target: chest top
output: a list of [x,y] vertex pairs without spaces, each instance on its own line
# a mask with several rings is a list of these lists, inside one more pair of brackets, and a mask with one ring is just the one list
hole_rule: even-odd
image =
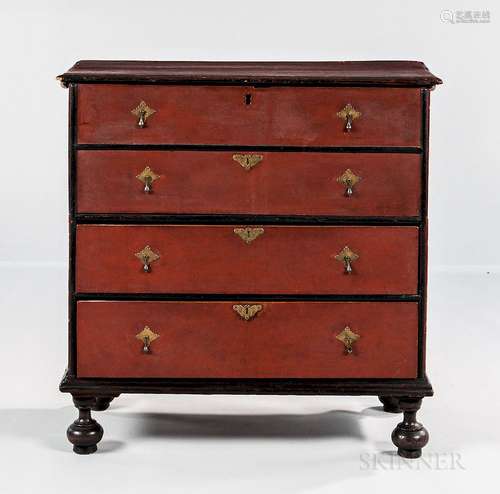
[[290,85],[299,84],[324,85],[417,87],[430,87],[442,83],[441,79],[433,75],[421,61],[359,61],[337,62],[172,62],[150,61],[101,61],[83,60],[78,62],[65,73],[57,77],[63,85],[73,82],[133,82],[156,83],[213,83]]

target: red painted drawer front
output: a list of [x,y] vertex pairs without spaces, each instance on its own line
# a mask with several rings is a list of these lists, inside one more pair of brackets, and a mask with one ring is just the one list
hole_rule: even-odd
[[[171,225],[154,226],[78,225],[76,252],[76,288],[78,292],[197,293],[292,293],[315,294],[417,294],[418,240],[418,227],[354,227],[264,226],[264,233],[248,244],[235,234],[233,226]],[[343,263],[334,258],[345,246],[349,246],[360,258],[353,263],[353,274],[345,275]],[[151,264],[150,273],[144,272],[141,261],[134,256],[147,245],[161,257]]]
[[[146,151],[79,151],[77,162],[78,169],[77,196],[79,213],[217,213],[364,216],[415,216],[419,215],[421,156],[412,154],[336,153],[281,153],[277,152],[253,153],[263,156],[262,161],[248,171],[233,159],[234,152]],[[336,181],[348,168],[362,179],[355,185],[352,197],[345,197],[345,187]],[[153,182],[151,194],[144,193],[144,184],[136,178],[148,165],[159,178]]]
[[[231,377],[245,378],[298,377],[415,378],[417,373],[418,322],[417,303],[387,302],[258,302],[263,308],[251,321],[242,320],[232,308],[235,302],[98,302],[78,302],[77,311],[77,371],[79,377]],[[344,345],[335,338],[347,325],[361,338],[353,344],[353,353],[346,356]],[[160,337],[151,343],[151,354],[142,354],[142,343],[135,336],[147,325]]]
[[[84,84],[78,86],[78,143],[141,143],[194,144],[286,145],[309,146],[420,146],[421,98],[419,89],[383,88],[318,88],[282,87],[258,88],[223,86],[175,86]],[[351,133],[344,132],[345,122],[336,114],[349,103],[362,115],[354,121]],[[146,127],[138,128],[137,119],[131,112],[142,100],[156,112],[146,120]],[[246,94],[251,95],[251,104],[246,104]]]

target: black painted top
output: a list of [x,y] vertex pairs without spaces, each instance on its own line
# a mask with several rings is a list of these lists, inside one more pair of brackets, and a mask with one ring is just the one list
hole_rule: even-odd
[[106,82],[141,83],[214,83],[294,85],[300,84],[374,86],[429,87],[443,83],[439,78],[433,75],[421,61],[359,61],[337,62],[190,62],[156,61],[79,61],[65,73],[58,77],[64,86],[71,82],[80,83]]

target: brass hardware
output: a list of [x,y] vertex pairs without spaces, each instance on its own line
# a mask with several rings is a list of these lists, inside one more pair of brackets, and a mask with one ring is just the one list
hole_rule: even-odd
[[155,333],[146,325],[143,330],[136,335],[136,338],[141,341],[142,341],[143,345],[142,352],[145,353],[151,353],[150,344],[155,340],[161,336]]
[[352,262],[358,259],[360,256],[355,253],[347,246],[345,246],[340,253],[335,256],[335,259],[339,261],[344,263],[345,269],[346,274],[352,274]]
[[248,321],[255,317],[258,312],[262,310],[263,306],[261,305],[233,305],[233,310],[238,313],[239,316],[246,321]]
[[264,228],[259,227],[255,228],[245,227],[247,228],[235,228],[234,233],[240,237],[245,243],[249,244],[259,236],[264,233]]
[[346,187],[345,193],[346,197],[352,196],[354,187],[361,179],[361,177],[357,176],[348,168],[344,173],[337,178],[337,182],[341,184]]
[[361,336],[352,331],[349,326],[346,326],[341,333],[340,333],[335,337],[345,345],[345,351],[347,355],[351,354],[353,351],[352,344],[356,342]]
[[247,171],[248,171],[259,163],[263,160],[263,155],[253,154],[234,154],[232,158],[237,162]]
[[345,126],[344,128],[345,132],[350,132],[352,129],[352,122],[361,116],[361,113],[358,111],[349,103],[340,111],[337,114],[338,117],[345,120]]
[[145,166],[147,167],[138,175],[135,177],[139,180],[144,184],[144,193],[148,193],[151,192],[152,188],[152,183],[159,178],[160,178],[160,176],[156,174],[151,170],[149,166]]
[[134,255],[143,263],[143,268],[144,272],[150,272],[151,268],[150,264],[160,258],[160,255],[156,253],[151,249],[149,245],[147,245],[140,251]]
[[146,120],[157,111],[148,106],[145,101],[142,100],[137,107],[132,110],[131,109],[131,113],[138,117],[137,124],[138,128],[142,128],[146,127]]

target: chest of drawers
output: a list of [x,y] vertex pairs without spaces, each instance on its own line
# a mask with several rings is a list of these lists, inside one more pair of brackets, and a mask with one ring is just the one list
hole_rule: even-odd
[[104,410],[120,393],[177,393],[377,395],[388,412],[402,412],[404,416],[391,436],[402,457],[417,458],[428,440],[428,432],[415,418],[423,397],[433,395],[425,370],[428,142],[429,128],[429,93],[440,81],[419,62],[225,63],[82,61],[58,78],[69,90],[70,273],[69,278],[69,362],[60,389],[71,394],[80,415],[66,433],[76,453],[94,453],[104,431],[91,416],[91,410]]

